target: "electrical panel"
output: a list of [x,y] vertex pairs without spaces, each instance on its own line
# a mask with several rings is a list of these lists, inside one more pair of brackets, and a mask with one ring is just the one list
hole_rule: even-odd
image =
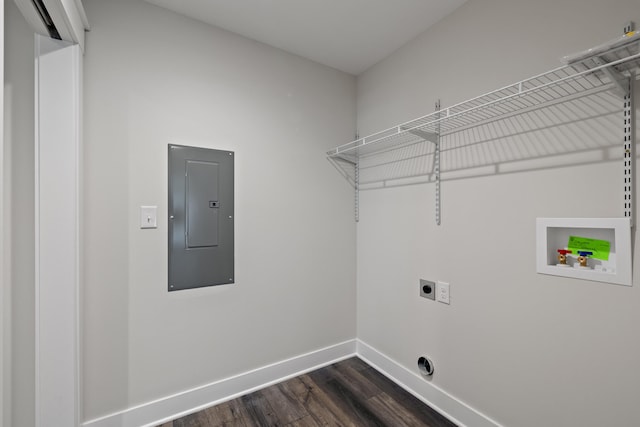
[[168,234],[169,274],[168,287],[170,291],[234,283],[234,152],[176,145],[169,145],[168,150],[168,215],[169,221]]

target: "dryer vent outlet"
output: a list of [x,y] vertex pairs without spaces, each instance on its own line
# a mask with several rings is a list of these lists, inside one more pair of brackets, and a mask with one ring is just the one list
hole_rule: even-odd
[[418,360],[418,367],[421,373],[425,376],[430,376],[432,375],[434,371],[434,367],[433,362],[429,359],[427,357],[421,356]]

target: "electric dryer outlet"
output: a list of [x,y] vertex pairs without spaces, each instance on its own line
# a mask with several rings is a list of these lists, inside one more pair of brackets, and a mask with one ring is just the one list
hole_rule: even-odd
[[420,279],[420,296],[426,298],[433,300],[435,300],[436,288],[436,284],[435,282],[422,279]]

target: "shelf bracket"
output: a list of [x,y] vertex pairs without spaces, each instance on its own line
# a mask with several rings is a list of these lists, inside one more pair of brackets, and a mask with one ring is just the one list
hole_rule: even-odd
[[635,167],[636,156],[635,155],[636,138],[635,131],[635,113],[634,96],[635,74],[631,72],[631,76],[627,79],[623,105],[624,133],[624,207],[624,216],[630,219],[632,229],[635,223],[634,204]]
[[431,143],[437,144],[438,142],[439,137],[437,133],[428,132],[418,129],[410,129],[402,128],[401,126],[401,130],[406,131],[411,134],[416,136],[426,141],[433,142]]
[[402,125],[399,129],[420,138],[425,141],[435,144],[433,173],[435,177],[435,210],[436,224],[440,226],[440,121],[439,123],[440,115],[440,100],[436,100],[435,109],[438,114],[436,118],[438,121],[436,125],[436,132],[428,132],[420,129],[404,127]]
[[359,160],[356,160],[355,164],[354,165],[354,178],[355,194],[354,199],[355,221],[359,223],[359,166]]
[[435,212],[436,224],[439,226],[441,223],[440,189],[440,119],[440,112],[441,108],[440,99],[438,99],[435,104],[435,108],[437,115],[436,117],[437,121],[435,137],[434,167],[435,183]]

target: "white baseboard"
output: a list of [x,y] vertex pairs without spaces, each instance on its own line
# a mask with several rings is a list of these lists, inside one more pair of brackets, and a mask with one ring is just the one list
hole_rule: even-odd
[[341,343],[250,371],[228,378],[137,406],[83,423],[83,427],[150,427],[209,407],[330,364],[356,355],[410,393],[461,427],[467,426],[478,427],[502,427],[498,423],[426,380],[420,375],[407,369],[374,348],[359,340],[350,340]]
[[351,340],[341,343],[263,367],[232,377],[166,397],[83,423],[83,427],[125,427],[156,426],[168,421],[203,409],[257,390],[282,381],[356,355],[356,340]]
[[498,423],[426,380],[420,375],[407,369],[374,348],[357,339],[357,355],[371,366],[413,395],[461,427],[467,426],[478,427],[502,427]]

